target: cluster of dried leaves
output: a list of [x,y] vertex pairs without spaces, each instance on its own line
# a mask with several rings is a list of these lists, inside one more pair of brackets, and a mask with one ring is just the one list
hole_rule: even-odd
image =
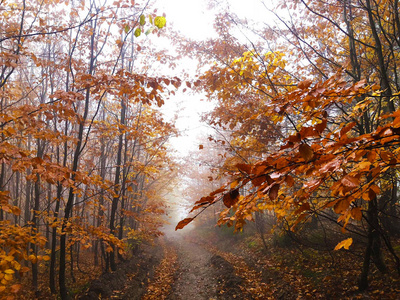
[[161,262],[156,268],[155,273],[153,279],[149,283],[147,287],[147,291],[142,299],[145,300],[168,299],[167,298],[171,291],[172,285],[174,282],[174,275],[176,271],[177,267],[177,256],[176,252],[174,248],[165,244],[166,243],[161,243],[164,250],[164,257]]

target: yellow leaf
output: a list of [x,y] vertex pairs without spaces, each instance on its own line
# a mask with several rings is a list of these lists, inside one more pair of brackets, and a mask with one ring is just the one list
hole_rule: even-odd
[[346,249],[347,250],[348,250],[350,245],[353,243],[353,239],[351,238],[347,238],[349,239],[344,240],[337,244],[335,248],[334,249],[334,250],[338,250],[342,248]]
[[8,269],[3,272],[6,274],[14,274],[15,273],[14,270],[10,269]]
[[41,258],[45,261],[49,261],[50,260],[50,256],[46,255]]
[[239,185],[240,181],[236,180],[230,184],[230,188],[233,189],[234,189]]
[[29,255],[28,259],[33,263],[35,264],[37,261],[37,257],[35,255],[31,254],[32,255]]
[[4,279],[4,280],[9,281],[13,280],[13,275],[11,274],[5,274]]

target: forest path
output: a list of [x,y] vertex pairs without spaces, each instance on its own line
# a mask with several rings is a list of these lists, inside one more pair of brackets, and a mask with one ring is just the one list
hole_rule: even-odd
[[193,300],[208,299],[206,300],[221,298],[217,297],[218,291],[218,282],[214,268],[210,261],[214,255],[201,246],[183,238],[172,238],[167,242],[172,245],[176,250],[178,258],[178,268],[175,274],[175,281],[172,287],[172,292],[167,299],[172,300],[184,300],[189,299]]

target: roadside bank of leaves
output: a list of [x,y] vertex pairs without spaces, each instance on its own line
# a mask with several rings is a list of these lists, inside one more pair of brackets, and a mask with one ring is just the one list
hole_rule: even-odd
[[234,267],[235,275],[241,278],[241,282],[239,285],[243,295],[247,299],[275,299],[273,292],[268,285],[264,282],[262,282],[262,276],[261,272],[255,270],[247,265],[245,261],[241,256],[219,250],[219,249],[209,244],[205,244],[206,248],[212,253],[217,256],[221,257]]
[[151,300],[166,299],[170,293],[172,289],[172,285],[174,281],[174,275],[177,269],[177,254],[174,248],[165,244],[163,240],[161,244],[164,252],[164,257],[160,263],[157,267],[153,279],[148,283],[147,290],[142,300]]
[[[269,285],[276,299],[295,299],[299,297],[305,299],[399,299],[400,289],[400,279],[397,273],[392,271],[387,274],[380,273],[372,263],[371,265],[370,288],[362,293],[358,292],[357,281],[359,277],[359,265],[363,262],[349,251],[344,250],[336,251],[319,251],[299,245],[288,246],[284,247],[274,246],[271,240],[268,241],[268,249],[263,248],[261,239],[255,235],[236,241],[234,247],[230,244],[229,248],[237,255],[241,255],[250,267],[262,272],[261,280]],[[218,247],[224,248],[228,246],[219,242]],[[395,262],[387,260],[388,267]]]
[[146,291],[146,286],[148,278],[153,278],[154,270],[161,260],[163,255],[162,250],[157,245],[160,241],[156,240],[156,246],[151,244],[142,244],[139,250],[135,253],[133,257],[119,264],[116,271],[103,274],[89,284],[88,290],[83,294],[76,298],[82,300],[112,299],[139,300]]

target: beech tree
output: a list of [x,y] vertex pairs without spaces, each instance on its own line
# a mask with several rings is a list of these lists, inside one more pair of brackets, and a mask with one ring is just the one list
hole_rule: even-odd
[[[241,96],[245,104],[251,94],[263,100],[260,108],[250,113],[242,109],[237,117],[222,119],[221,114],[215,114],[214,119],[218,125],[229,124],[234,132],[248,123],[257,131],[251,120],[267,119],[268,132],[275,132],[275,147],[265,148],[256,161],[242,161],[227,175],[228,183],[197,201],[193,209],[204,209],[222,200],[226,208],[220,215],[218,224],[234,225],[238,231],[251,219],[256,211],[273,210],[279,220],[284,219],[292,230],[317,215],[333,223],[340,224],[343,231],[357,234],[365,239],[364,260],[359,283],[360,291],[368,287],[368,272],[372,261],[381,272],[388,271],[382,256],[382,246],[386,248],[400,275],[400,260],[393,248],[391,238],[398,228],[399,213],[398,208],[397,177],[398,104],[399,99],[398,62],[399,39],[397,34],[399,28],[397,1],[367,1],[299,1],[285,2],[270,10],[276,15],[279,26],[267,26],[256,32],[266,40],[244,45],[249,50],[227,63],[218,63],[202,76],[203,87],[210,98],[217,98],[225,107],[236,106]],[[334,249],[349,248],[354,240],[349,237],[337,245]],[[176,228],[182,228],[194,219],[197,215],[180,221]],[[240,25],[246,24],[232,16],[230,20]],[[274,49],[268,47],[273,35]],[[332,210],[338,217],[332,218]]]
[[[153,33],[159,34],[166,23],[165,17],[150,11],[148,2],[120,1],[105,4],[95,1],[54,1],[2,1],[0,19],[4,25],[0,31],[1,63],[0,84],[1,108],[0,233],[0,294],[17,296],[25,287],[18,283],[17,277],[31,271],[35,297],[40,297],[42,283],[40,262],[49,261],[49,285],[52,293],[57,293],[57,278],[60,298],[65,299],[72,297],[69,285],[74,279],[82,255],[94,255],[96,261],[102,263],[105,271],[116,268],[116,252],[121,260],[127,248],[128,235],[134,228],[143,239],[159,236],[158,227],[162,225],[162,196],[151,189],[151,184],[171,175],[173,163],[166,151],[166,142],[176,131],[173,124],[164,121],[154,106],[161,106],[171,91],[180,86],[180,79],[151,76],[134,67],[134,61],[140,53],[139,43],[145,43],[145,37]],[[135,210],[135,225],[126,221],[131,210]],[[153,225],[145,227],[138,223],[153,221]]]

